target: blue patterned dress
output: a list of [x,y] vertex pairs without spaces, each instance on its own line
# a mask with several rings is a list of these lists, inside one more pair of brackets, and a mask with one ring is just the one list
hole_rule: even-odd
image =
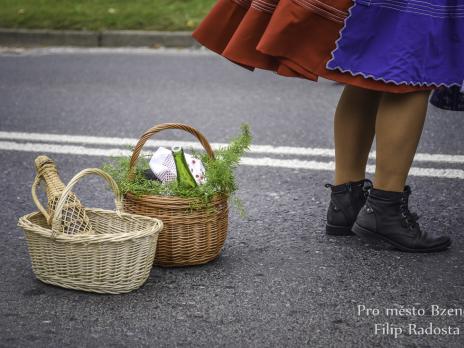
[[350,9],[331,59],[327,63],[326,68],[400,85],[425,86],[437,87],[442,86],[464,88],[464,0],[356,0]]

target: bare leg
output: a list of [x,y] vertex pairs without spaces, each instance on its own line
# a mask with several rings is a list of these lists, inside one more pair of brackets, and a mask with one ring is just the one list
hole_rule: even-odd
[[365,178],[365,169],[375,132],[375,126],[377,110],[382,93],[347,85],[344,89],[336,109],[334,120],[335,148],[335,160],[336,164],[335,175],[335,185],[362,180]]
[[374,183],[374,187],[380,190],[401,192],[403,191],[410,167],[412,163],[422,131],[427,109],[429,92],[420,91],[411,93],[403,94],[384,93],[380,101],[375,127],[376,135],[376,169]]

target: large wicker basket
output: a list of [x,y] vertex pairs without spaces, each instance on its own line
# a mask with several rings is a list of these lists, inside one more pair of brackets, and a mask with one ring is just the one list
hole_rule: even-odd
[[[228,224],[228,210],[227,195],[217,195],[213,198],[209,207],[191,209],[195,205],[196,199],[169,196],[153,195],[137,196],[128,192],[124,199],[124,207],[127,212],[158,218],[163,221],[164,227],[159,236],[155,264],[167,267],[197,265],[206,263],[218,257],[226,239]],[[214,154],[208,141],[200,132],[188,125],[175,123],[165,123],[150,128],[143,134],[135,147],[130,161],[129,178],[134,176],[137,161],[144,145],[148,139],[158,132],[168,129],[178,129],[186,131],[192,134],[200,141],[210,158],[214,158]]]
[[[47,222],[47,213],[38,200],[35,192],[39,183],[40,179],[36,178],[32,188],[34,200],[40,211],[29,214],[20,218],[18,224],[25,231],[34,274],[43,282],[68,288],[100,293],[109,293],[113,294],[124,293],[139,288],[148,278],[154,260],[158,235],[163,226],[162,222],[158,219],[135,215],[122,212],[122,202],[118,187],[112,178],[108,174],[97,168],[83,170],[74,176],[64,190],[56,206],[55,214],[51,217],[52,227]],[[61,225],[66,218],[62,216],[66,198],[79,179],[90,174],[96,174],[106,179],[115,195],[116,211],[90,208],[85,209],[93,229],[92,234],[68,235],[61,233]]]

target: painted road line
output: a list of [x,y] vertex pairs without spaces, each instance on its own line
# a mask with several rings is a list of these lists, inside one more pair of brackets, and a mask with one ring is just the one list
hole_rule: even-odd
[[[132,138],[106,137],[75,135],[40,133],[12,132],[0,131],[0,139],[21,141],[52,142],[57,142],[67,144],[101,145],[122,147],[127,146],[133,146],[137,143],[138,139]],[[262,154],[290,155],[301,156],[329,157],[335,157],[334,149],[326,148],[297,147],[264,145],[252,145],[249,153]],[[416,153],[415,162],[461,163],[464,163],[464,155]],[[169,147],[177,145],[187,148],[201,149],[203,147],[197,142],[170,140],[149,140],[146,144],[147,147],[156,147],[160,146]],[[211,143],[212,149],[227,146],[227,143]],[[369,158],[375,159],[375,152],[371,152]]]
[[[8,132],[0,131],[0,139],[24,141],[55,142],[69,144],[101,145],[116,146],[135,146],[138,140],[134,138],[106,137],[75,135],[40,133]],[[162,146],[169,147],[177,144],[178,145],[184,147],[191,147],[195,149],[203,149],[199,142],[180,141],[170,140],[148,140],[145,145],[145,147],[153,147]],[[215,143],[210,145],[216,149],[221,146],[225,146],[228,144],[222,143]]]
[[[78,155],[110,157],[119,156],[129,156],[132,152],[126,149],[108,148],[93,148],[82,146],[39,143],[20,143],[16,142],[0,141],[0,150],[15,151],[49,153]],[[240,163],[244,165],[255,166],[261,166],[294,169],[321,170],[333,171],[335,166],[333,161],[324,162],[293,159],[282,159],[265,157],[257,158],[243,157]],[[464,179],[464,170],[459,169],[411,167],[410,175],[417,176],[458,179]],[[370,173],[374,172],[375,166],[369,165],[366,170]]]
[[[251,158],[247,157],[242,159],[241,164],[253,166],[263,166],[287,168],[297,169],[324,170],[333,171],[335,168],[335,163],[332,161],[327,162],[309,161],[293,159],[289,160],[285,159],[267,158]],[[412,167],[409,173],[410,175],[415,176],[434,177],[441,178],[464,179],[464,170],[459,169],[433,168]],[[375,165],[368,165],[366,168],[366,172],[371,173],[375,172]]]
[[41,143],[23,143],[0,141],[0,150],[28,152],[39,152],[61,154],[65,154],[89,156],[115,157],[122,156],[128,156],[133,152],[127,149],[107,148],[91,148],[83,146],[64,145]]

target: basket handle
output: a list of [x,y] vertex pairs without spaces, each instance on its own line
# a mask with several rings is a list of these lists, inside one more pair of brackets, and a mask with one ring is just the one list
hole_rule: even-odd
[[56,206],[55,211],[52,218],[52,236],[56,236],[57,231],[59,231],[61,226],[61,219],[62,213],[67,197],[77,182],[85,176],[92,174],[94,174],[102,177],[106,180],[114,194],[115,198],[114,198],[116,209],[117,214],[119,215],[123,212],[123,208],[122,197],[119,189],[116,183],[112,177],[108,174],[102,170],[98,168],[88,168],[81,171],[74,176],[69,182],[66,186],[61,195]]
[[147,130],[140,138],[134,149],[130,160],[128,177],[133,180],[135,173],[135,165],[139,157],[141,151],[147,140],[157,133],[163,130],[170,129],[180,129],[190,133],[196,137],[199,141],[207,153],[210,159],[214,159],[214,153],[208,141],[204,135],[200,132],[191,126],[185,124],[177,123],[164,123],[155,126]]
[[50,218],[50,216],[47,211],[43,206],[38,198],[37,193],[37,189],[40,183],[41,179],[40,175],[36,175],[31,188],[32,199],[36,206],[46,219],[47,223],[49,224],[51,223]]

